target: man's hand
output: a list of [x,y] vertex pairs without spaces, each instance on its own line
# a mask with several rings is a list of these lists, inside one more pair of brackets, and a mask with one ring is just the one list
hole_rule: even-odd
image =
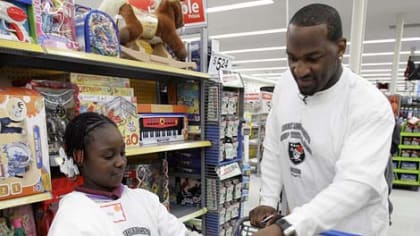
[[[275,222],[280,216],[278,212],[273,208],[269,206],[266,206],[262,205],[257,207],[250,211],[249,216],[251,225],[255,226],[253,227],[263,228]],[[266,217],[269,217],[272,216],[268,221],[264,221],[264,219],[269,219]]]
[[282,231],[278,225],[274,224],[260,230],[252,235],[253,236],[283,236],[283,235]]

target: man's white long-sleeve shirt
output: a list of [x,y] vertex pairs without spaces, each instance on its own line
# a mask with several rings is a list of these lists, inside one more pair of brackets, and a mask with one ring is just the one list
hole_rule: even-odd
[[295,227],[299,236],[315,235],[323,230],[332,229],[369,236],[374,235],[386,235],[389,223],[388,212],[388,188],[383,174],[388,161],[394,120],[390,105],[385,96],[369,82],[356,75],[347,68],[343,68],[343,72],[339,80],[333,87],[305,98],[301,95],[290,71],[285,73],[276,86],[272,100],[273,106],[267,120],[263,159],[261,164],[262,174],[261,204],[275,207],[279,199],[281,187],[284,187],[291,214],[285,218]]

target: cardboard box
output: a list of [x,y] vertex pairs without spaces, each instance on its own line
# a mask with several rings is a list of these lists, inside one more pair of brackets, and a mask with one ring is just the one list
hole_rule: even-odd
[[78,85],[100,86],[109,87],[113,87],[130,88],[130,80],[126,78],[115,77],[109,76],[103,76],[86,74],[76,73],[71,73],[70,76],[70,81]]
[[93,112],[97,112],[106,116],[113,120],[117,125],[125,141],[127,148],[132,147],[137,147],[139,144],[139,126],[137,112],[137,103],[135,97],[109,96],[103,95],[99,95],[79,94],[80,108],[80,113],[86,112],[88,111]]
[[43,97],[39,95],[36,91],[22,88],[9,88],[0,90],[0,201],[6,199],[15,198],[44,192],[51,191],[51,183],[49,161],[46,124],[46,117]]
[[139,114],[140,136],[140,144],[153,144],[170,142],[175,141],[182,141],[188,139],[188,118],[186,114],[180,114],[155,113],[151,114]]
[[171,105],[151,104],[138,104],[137,109],[138,107],[138,113],[187,113],[188,109],[188,107],[184,105]]

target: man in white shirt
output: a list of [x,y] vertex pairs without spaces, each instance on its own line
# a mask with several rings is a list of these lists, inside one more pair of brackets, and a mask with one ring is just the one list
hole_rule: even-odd
[[385,96],[369,82],[342,66],[342,58],[346,48],[346,40],[342,35],[342,28],[340,16],[334,8],[321,4],[311,4],[300,9],[290,20],[287,33],[287,49],[289,68],[276,85],[272,102],[273,106],[267,120],[263,159],[261,164],[262,174],[261,205],[250,212],[251,224],[262,227],[264,218],[277,212],[275,208],[279,200],[280,192],[283,186],[291,213],[280,219],[274,217],[265,228],[254,234],[255,236],[286,235],[297,235],[301,236],[316,235],[323,231],[332,229],[362,235],[386,235],[389,223],[388,212],[388,188],[384,175],[388,160],[394,121],[391,107]]

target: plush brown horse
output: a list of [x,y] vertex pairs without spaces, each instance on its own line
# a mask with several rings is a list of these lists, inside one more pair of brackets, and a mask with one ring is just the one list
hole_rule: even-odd
[[137,8],[140,4],[136,4],[140,1],[146,1],[144,0],[104,0],[99,8],[101,10],[113,17],[120,16],[122,17],[122,21],[117,19],[120,31],[120,43],[124,45],[128,45],[132,42],[140,38],[150,39],[153,35],[161,38],[161,40],[169,46],[177,57],[178,59],[183,60],[186,58],[187,53],[184,44],[178,35],[176,30],[184,25],[182,11],[181,0],[161,0],[160,3],[153,14],[156,18],[152,20],[150,14],[145,14],[143,9],[143,11]]

